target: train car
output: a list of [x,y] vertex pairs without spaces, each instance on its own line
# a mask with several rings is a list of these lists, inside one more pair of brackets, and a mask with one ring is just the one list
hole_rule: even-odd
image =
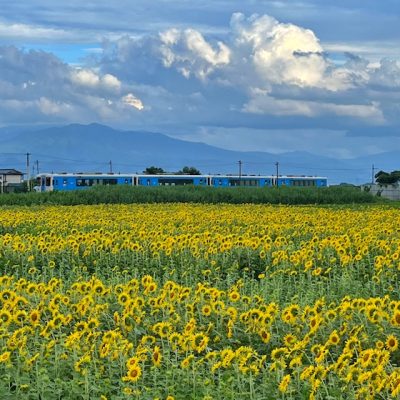
[[210,185],[214,187],[261,187],[272,186],[273,178],[272,176],[243,175],[214,175],[210,177]]
[[272,175],[268,176],[246,175],[213,175],[211,178],[211,186],[216,187],[264,187],[281,186],[308,187],[323,187],[327,186],[327,177],[301,176],[281,176],[277,177]]
[[156,175],[148,175],[144,174],[142,175],[137,175],[137,185],[142,186],[183,186],[187,185],[204,186],[209,186],[209,176],[205,175],[168,175],[164,174]]
[[304,187],[327,187],[327,177],[309,176],[294,176],[288,175],[290,176],[279,176],[278,179],[274,178],[273,182],[275,186],[283,186]]
[[98,185],[106,185],[153,186],[183,186],[187,185],[219,187],[270,187],[274,186],[313,187],[323,187],[327,186],[327,177],[299,176],[284,176],[238,175],[183,175],[163,174],[157,175],[135,174],[114,174],[92,173],[60,173],[56,174],[45,173],[37,175],[37,183],[34,189],[39,192],[80,190],[92,187]]
[[80,190],[92,187],[98,185],[135,185],[135,175],[123,174],[125,175],[115,174],[91,173],[60,173],[58,174],[48,173],[37,175],[36,184],[34,190],[39,192],[54,191],[63,191]]

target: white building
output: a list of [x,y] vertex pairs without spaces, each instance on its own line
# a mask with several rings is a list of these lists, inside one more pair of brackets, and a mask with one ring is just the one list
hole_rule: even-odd
[[396,184],[366,184],[361,186],[361,190],[363,190],[370,193],[375,196],[382,197],[392,200],[400,200],[400,187],[398,183],[394,183]]
[[23,183],[23,173],[14,169],[0,169],[0,193],[6,193],[13,192],[19,189],[22,189]]

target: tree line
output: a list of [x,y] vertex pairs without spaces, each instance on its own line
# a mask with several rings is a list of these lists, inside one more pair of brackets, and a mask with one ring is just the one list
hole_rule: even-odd
[[[201,173],[197,168],[190,166],[185,166],[180,170],[171,174],[188,175],[201,175]],[[151,166],[146,168],[143,172],[145,174],[153,175],[166,174],[167,172],[162,168],[154,166]]]
[[375,177],[376,183],[381,184],[394,184],[400,181],[400,171],[396,170],[389,173],[389,172],[382,171],[382,170],[375,174]]

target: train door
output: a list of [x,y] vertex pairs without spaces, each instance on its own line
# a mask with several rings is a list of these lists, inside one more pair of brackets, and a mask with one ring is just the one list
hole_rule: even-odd
[[41,176],[40,179],[40,192],[44,192],[47,191],[46,188],[46,176]]

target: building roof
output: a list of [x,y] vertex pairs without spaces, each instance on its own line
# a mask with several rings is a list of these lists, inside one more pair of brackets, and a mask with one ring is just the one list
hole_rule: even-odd
[[23,175],[23,173],[14,169],[0,169],[0,174],[3,175]]

